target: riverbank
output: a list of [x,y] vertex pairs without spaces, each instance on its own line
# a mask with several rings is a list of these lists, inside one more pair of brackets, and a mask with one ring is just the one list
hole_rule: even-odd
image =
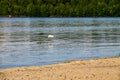
[[68,62],[56,64],[44,66],[38,67],[40,66],[32,67],[34,66],[28,67],[13,68],[5,69],[0,69],[0,80],[120,80],[120,57],[118,58],[106,58],[102,59],[88,60],[73,60]]

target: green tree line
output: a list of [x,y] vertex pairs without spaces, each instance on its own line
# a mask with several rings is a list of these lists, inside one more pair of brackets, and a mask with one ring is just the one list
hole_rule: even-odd
[[6,15],[18,16],[35,17],[119,17],[120,15],[120,5],[119,0],[0,0],[0,16],[8,16]]

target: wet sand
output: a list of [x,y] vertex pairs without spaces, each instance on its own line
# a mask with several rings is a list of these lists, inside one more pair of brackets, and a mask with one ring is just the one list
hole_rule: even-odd
[[120,58],[106,58],[102,59],[88,60],[74,60],[63,63],[56,64],[44,66],[36,66],[26,67],[14,68],[4,69],[0,69],[0,80],[120,80]]

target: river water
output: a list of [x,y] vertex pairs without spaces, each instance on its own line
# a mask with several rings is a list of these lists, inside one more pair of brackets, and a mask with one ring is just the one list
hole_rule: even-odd
[[[21,66],[39,66],[44,65],[53,64],[70,60],[86,59],[90,59],[108,57],[116,57],[120,56],[120,18],[10,18],[12,19],[6,18],[0,18],[0,68],[18,67]],[[54,35],[54,37],[48,39],[48,35]]]

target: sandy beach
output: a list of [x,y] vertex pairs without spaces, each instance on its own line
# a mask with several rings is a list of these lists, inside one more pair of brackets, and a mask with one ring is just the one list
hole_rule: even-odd
[[87,60],[72,60],[67,62],[56,64],[44,66],[36,66],[26,67],[14,68],[4,69],[0,69],[0,80],[120,80],[120,58],[102,58],[104,59]]

